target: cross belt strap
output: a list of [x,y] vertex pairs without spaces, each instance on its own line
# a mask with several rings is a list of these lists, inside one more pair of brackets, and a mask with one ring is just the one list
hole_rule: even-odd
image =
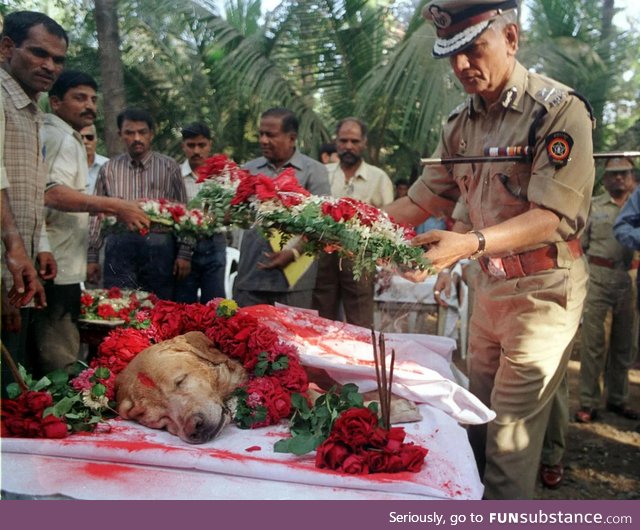
[[[484,272],[498,278],[508,279],[524,277],[540,272],[558,267],[557,262],[557,258],[558,252],[556,244],[550,244],[537,249],[499,258],[492,258],[484,256],[478,260]],[[567,247],[572,257],[575,259],[579,258],[583,253],[580,241],[576,239],[566,242]]]

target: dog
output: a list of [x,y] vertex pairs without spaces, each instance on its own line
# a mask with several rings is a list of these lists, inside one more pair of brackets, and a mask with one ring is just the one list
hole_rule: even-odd
[[216,437],[233,417],[227,402],[235,389],[247,381],[247,374],[242,365],[213,347],[213,343],[203,333],[194,331],[154,345],[140,352],[116,378],[116,392],[117,412],[123,418],[133,420],[153,429],[166,429],[172,434],[191,444],[205,443]]

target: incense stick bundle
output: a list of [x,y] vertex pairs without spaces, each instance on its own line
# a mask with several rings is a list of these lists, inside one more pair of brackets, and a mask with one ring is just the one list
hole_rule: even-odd
[[395,361],[395,350],[392,348],[388,378],[387,379],[386,356],[386,347],[383,333],[379,334],[378,340],[376,340],[375,330],[371,330],[377,383],[380,405],[380,413],[384,429],[390,429],[390,414],[394,365]]

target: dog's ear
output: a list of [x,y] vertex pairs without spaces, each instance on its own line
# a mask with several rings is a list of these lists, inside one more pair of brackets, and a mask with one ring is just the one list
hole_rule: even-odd
[[229,357],[221,352],[213,346],[213,342],[203,333],[198,331],[193,331],[185,334],[181,337],[191,346],[191,351],[199,357],[216,364],[226,363],[229,359]]

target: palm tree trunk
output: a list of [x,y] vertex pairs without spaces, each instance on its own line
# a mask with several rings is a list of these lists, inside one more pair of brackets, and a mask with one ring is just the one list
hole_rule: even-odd
[[124,82],[123,66],[119,46],[118,15],[117,10],[118,0],[95,0],[95,15],[98,38],[102,85],[102,90],[104,98],[105,128],[105,142],[109,156],[114,156],[122,151],[121,143],[119,138],[116,121],[117,114],[125,108],[126,100]]

